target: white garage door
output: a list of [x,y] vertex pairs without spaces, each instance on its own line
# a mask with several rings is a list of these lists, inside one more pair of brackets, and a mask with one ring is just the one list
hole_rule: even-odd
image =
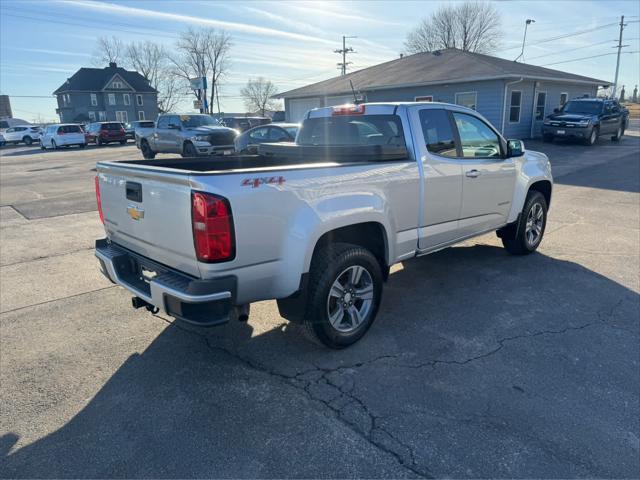
[[289,122],[301,122],[303,119],[306,112],[314,108],[320,107],[320,98],[308,98],[306,99],[293,99],[289,101],[289,110],[287,113],[287,117]]
[[354,99],[353,95],[349,95],[347,96],[339,96],[327,97],[326,100],[326,106],[333,106],[347,104],[352,104],[354,103]]

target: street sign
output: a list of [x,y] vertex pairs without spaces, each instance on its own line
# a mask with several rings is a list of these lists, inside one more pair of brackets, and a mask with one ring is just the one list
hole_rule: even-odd
[[194,100],[193,103],[193,108],[198,110],[202,108],[202,101],[198,100]]
[[194,90],[203,90],[207,89],[207,84],[206,77],[199,77],[197,78],[189,79],[191,87]]

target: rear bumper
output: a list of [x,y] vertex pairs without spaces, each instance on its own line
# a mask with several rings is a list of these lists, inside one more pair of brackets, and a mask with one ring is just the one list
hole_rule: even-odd
[[[212,326],[227,322],[232,312],[236,293],[237,277],[230,276],[207,280],[196,279],[136,254],[106,239],[96,240],[95,254],[100,262],[102,273],[113,282],[123,287],[149,304],[156,307],[166,314],[184,321],[201,326]],[[153,276],[145,275],[145,272],[153,272]]]

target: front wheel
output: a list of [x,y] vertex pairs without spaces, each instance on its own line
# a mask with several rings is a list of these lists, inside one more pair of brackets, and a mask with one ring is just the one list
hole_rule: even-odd
[[339,349],[351,345],[359,340],[371,326],[376,316],[382,294],[383,278],[379,261],[367,250],[353,244],[337,243],[324,247],[314,255],[310,271],[309,294],[304,320],[304,326],[307,334],[312,340],[317,341],[331,348]]
[[594,127],[591,131],[588,138],[585,140],[585,144],[589,146],[590,146],[594,145],[597,141],[599,133],[598,127]]
[[508,252],[515,255],[525,255],[534,252],[539,246],[542,240],[546,226],[548,205],[544,196],[539,191],[529,191],[521,214],[519,219],[516,223],[509,226],[499,232],[503,245]]
[[31,137],[27,136],[26,135],[23,139],[23,141],[25,144],[25,145],[29,146],[33,143],[33,139]]
[[196,148],[192,143],[188,142],[184,145],[182,157],[194,157],[198,156],[198,152]]
[[147,141],[146,140],[141,142],[141,151],[145,159],[149,159],[150,160],[155,158],[156,154],[150,147]]

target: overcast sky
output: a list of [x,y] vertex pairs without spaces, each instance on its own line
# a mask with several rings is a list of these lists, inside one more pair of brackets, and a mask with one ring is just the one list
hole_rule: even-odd
[[[280,92],[335,76],[338,72],[336,64],[340,59],[332,50],[341,47],[341,34],[358,36],[348,42],[358,52],[350,56],[352,71],[395,58],[405,50],[403,44],[409,30],[440,6],[442,2],[362,1],[339,2],[319,1],[225,1],[114,1],[66,0],[34,1],[30,0],[0,0],[0,92],[10,95],[14,116],[31,121],[40,115],[43,120],[55,120],[55,99],[47,97],[81,66],[90,66],[96,37],[116,35],[124,41],[151,40],[171,46],[180,32],[190,26],[209,26],[225,30],[233,36],[232,67],[221,92],[223,111],[244,111],[239,91],[249,77],[262,76],[272,80]],[[621,59],[620,80],[629,94],[640,81],[640,1],[532,1],[494,2],[495,7],[501,12],[504,36],[500,50],[495,55],[513,60],[519,53],[525,19],[532,18],[536,21],[529,29],[525,59],[529,63],[612,81],[615,70],[615,49],[620,15],[625,15],[628,24],[624,31],[624,43],[629,45]],[[185,97],[181,109],[191,111],[191,100]],[[593,56],[599,57],[563,63],[556,63]],[[551,40],[565,34],[575,34],[561,39]],[[41,96],[45,98],[25,98],[20,96]]]

